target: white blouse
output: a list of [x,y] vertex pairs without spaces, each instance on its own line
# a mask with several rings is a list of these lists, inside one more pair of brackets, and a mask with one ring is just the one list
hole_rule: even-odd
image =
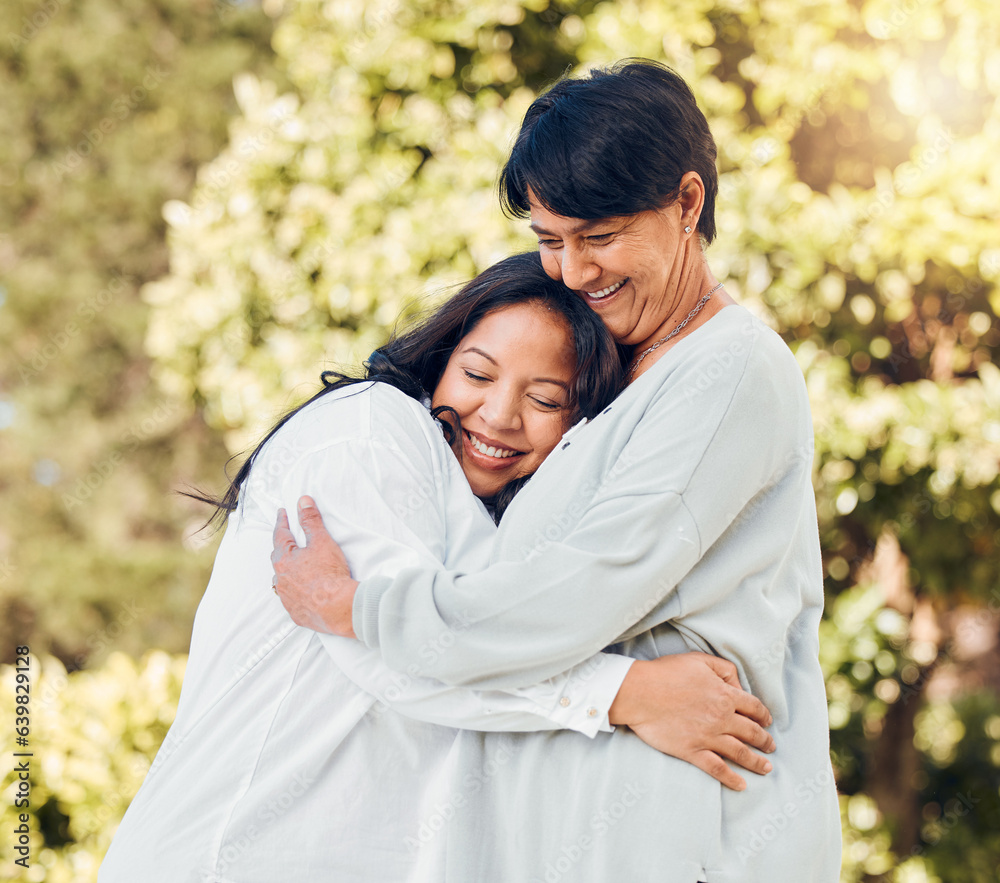
[[[287,508],[299,543],[305,540],[294,519],[298,496],[311,493],[358,576],[393,575],[404,567],[431,566],[472,573],[488,564],[495,528],[424,406],[384,384],[361,384],[327,395],[298,413],[264,448],[243,491],[242,507],[232,514],[194,624],[188,667],[175,720],[144,783],[122,821],[100,871],[100,882],[272,883],[277,880],[432,881],[443,879],[444,839],[436,833],[465,808],[453,799],[457,728],[497,732],[572,729],[591,737],[611,728],[606,715],[632,660],[603,653],[537,686],[487,691],[446,685],[417,675],[416,667],[396,673],[360,642],[319,634],[292,624],[271,587],[270,542],[278,507]],[[462,628],[460,620],[426,639],[418,654],[427,663],[448,654]],[[508,759],[500,750],[478,770],[461,772],[470,788],[487,782]]]

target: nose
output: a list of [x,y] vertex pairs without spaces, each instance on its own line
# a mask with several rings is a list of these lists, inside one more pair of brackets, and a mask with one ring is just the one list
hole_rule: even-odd
[[602,271],[585,250],[574,245],[566,244],[563,248],[561,258],[561,281],[569,288],[576,290],[590,290],[586,287],[597,280]]
[[493,429],[500,430],[517,430],[521,428],[520,404],[520,397],[515,394],[513,390],[505,389],[499,384],[494,384],[485,397],[480,410],[480,415],[486,425]]

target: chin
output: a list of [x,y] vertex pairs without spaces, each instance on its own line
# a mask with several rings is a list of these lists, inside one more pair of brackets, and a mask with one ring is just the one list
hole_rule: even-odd
[[493,485],[486,487],[478,486],[472,486],[472,489],[475,496],[485,501],[494,497],[506,483],[505,481],[503,484]]
[[470,481],[470,486],[474,494],[481,499],[488,499],[494,497],[502,488],[517,476],[511,475],[506,475],[501,478],[495,475],[485,477],[489,480],[475,481]]

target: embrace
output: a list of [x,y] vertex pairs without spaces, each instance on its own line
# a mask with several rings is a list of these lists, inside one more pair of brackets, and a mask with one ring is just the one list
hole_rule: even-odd
[[824,598],[812,481],[812,426],[805,386],[794,358],[777,335],[731,299],[705,262],[704,247],[715,239],[716,148],[705,118],[684,80],[655,62],[632,60],[558,83],[530,106],[500,180],[502,204],[512,216],[529,218],[540,248],[489,267],[431,314],[372,354],[361,377],[325,373],[323,389],[272,428],[216,504],[229,523],[196,621],[178,715],[102,866],[100,881],[239,883],[318,881],[732,883],[837,883],[840,865],[840,828],[817,634]]

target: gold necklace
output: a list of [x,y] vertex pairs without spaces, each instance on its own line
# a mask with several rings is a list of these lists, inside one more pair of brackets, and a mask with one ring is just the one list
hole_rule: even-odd
[[627,376],[630,380],[641,362],[648,354],[673,338],[699,313],[708,302],[713,294],[721,288],[725,284],[721,282],[705,294],[698,303],[681,323],[676,326],[669,334],[655,342],[640,354],[629,371]]

